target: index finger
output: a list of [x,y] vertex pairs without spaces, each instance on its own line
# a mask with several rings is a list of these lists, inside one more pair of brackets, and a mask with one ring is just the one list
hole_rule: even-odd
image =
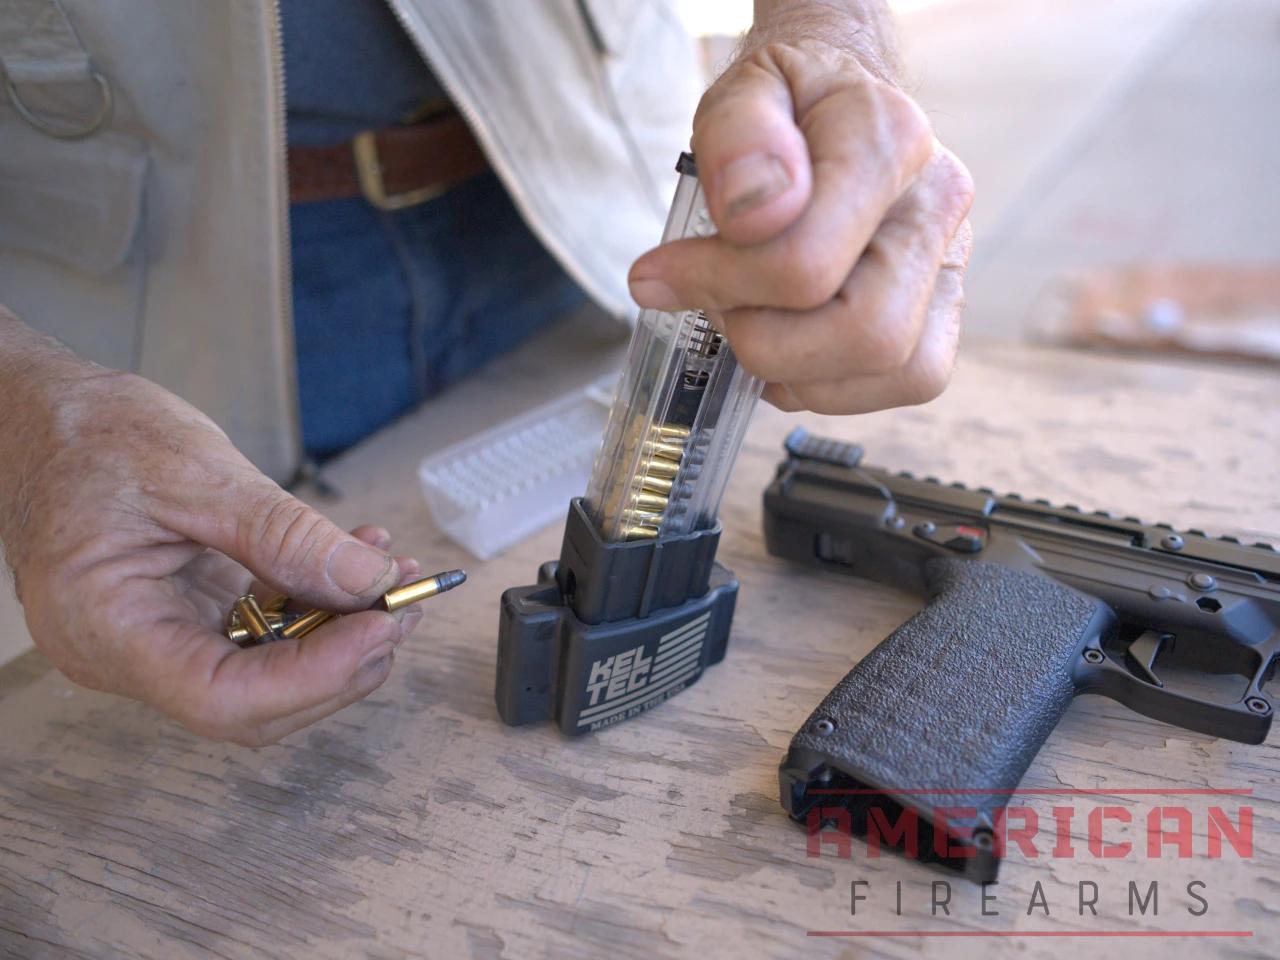
[[795,105],[796,125],[804,135],[811,156],[813,184],[810,201],[802,216],[782,233],[758,245],[736,245],[724,236],[679,240],[651,251],[634,264],[630,278],[633,295],[641,306],[662,309],[697,308],[722,311],[748,306],[806,310],[825,304],[838,291],[890,207],[914,179],[932,154],[932,136],[920,109],[903,93],[872,75],[849,56],[810,48],[783,46],[763,51],[775,68],[776,82],[789,90]]

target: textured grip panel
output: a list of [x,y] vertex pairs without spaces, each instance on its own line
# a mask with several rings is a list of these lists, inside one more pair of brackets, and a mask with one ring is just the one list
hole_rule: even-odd
[[[1110,610],[1100,602],[1036,575],[984,562],[948,558],[931,560],[925,568],[930,604],[871,652],[829,694],[793,741],[782,771],[783,790],[800,791],[782,799],[797,820],[812,803],[838,803],[837,794],[805,800],[803,787],[829,785],[879,790],[929,816],[936,807],[970,807],[979,812],[971,826],[989,825],[994,811],[1006,805],[1008,796],[1074,696],[1073,668],[1083,645],[1098,634],[1110,620]],[[834,779],[819,768],[833,767]]]

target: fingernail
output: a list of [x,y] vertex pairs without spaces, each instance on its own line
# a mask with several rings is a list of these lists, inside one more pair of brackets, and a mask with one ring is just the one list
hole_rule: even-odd
[[375,534],[372,545],[384,551],[391,547],[392,539],[390,533],[384,529],[379,528]]
[[383,643],[371,650],[361,661],[358,666],[358,673],[378,673],[384,671],[390,664],[394,656],[394,648],[388,644]]
[[637,304],[642,307],[668,311],[680,309],[680,305],[673,290],[665,283],[658,280],[638,279],[629,282],[631,295]]
[[395,567],[395,560],[385,553],[355,541],[347,541],[340,544],[330,556],[327,568],[328,577],[336,586],[355,597],[368,597],[383,592],[391,583],[390,575]]
[[398,557],[397,564],[401,573],[401,584],[408,582],[418,577],[422,573],[422,568],[418,561],[411,557]]
[[723,169],[720,178],[721,195],[726,197],[726,213],[732,218],[760,207],[787,190],[791,185],[791,178],[785,166],[779,158],[770,154],[758,153],[738,159]]

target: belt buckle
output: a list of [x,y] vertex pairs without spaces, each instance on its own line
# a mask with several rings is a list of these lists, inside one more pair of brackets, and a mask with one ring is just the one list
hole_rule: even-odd
[[356,135],[352,142],[357,178],[362,192],[367,201],[380,210],[391,212],[408,208],[430,201],[444,194],[449,184],[441,183],[430,184],[424,187],[389,195],[386,190],[376,137],[376,130],[366,130]]

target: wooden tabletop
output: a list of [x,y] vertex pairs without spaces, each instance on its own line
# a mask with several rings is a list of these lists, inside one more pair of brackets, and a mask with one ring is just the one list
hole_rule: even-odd
[[[326,508],[343,523],[383,522],[431,568],[469,567],[467,586],[435,601],[385,686],[364,702],[273,747],[253,750],[199,741],[140,705],[75,688],[33,653],[0,672],[0,954],[16,957],[405,957],[926,956],[1274,956],[1280,927],[1278,748],[1229,743],[1148,720],[1102,698],[1080,697],[1026,774],[1026,789],[1097,789],[1102,794],[1073,798],[1075,860],[1011,853],[984,918],[975,886],[952,878],[951,918],[930,916],[931,883],[947,877],[895,856],[808,857],[805,833],[780,810],[776,768],[795,730],[849,667],[918,607],[918,599],[862,581],[793,568],[762,549],[760,498],[792,424],[865,443],[869,462],[1254,539],[1280,535],[1280,393],[1273,372],[1148,363],[1009,345],[970,348],[947,395],[927,406],[844,420],[759,411],[726,498],[721,556],[742,582],[730,654],[687,692],[641,718],[570,741],[544,725],[512,730],[498,721],[492,699],[498,594],[533,579],[537,564],[558,554],[560,526],[548,528],[489,563],[475,563],[434,528],[419,500],[413,466],[428,449],[468,431],[481,410],[498,417],[590,377],[616,353],[615,337],[580,331],[543,340],[362,446],[330,471],[345,499]],[[1143,842],[1120,860],[1088,857],[1085,817],[1098,804],[1125,808],[1139,825],[1156,805],[1190,809],[1197,855],[1190,861],[1148,859]],[[1253,854],[1205,858],[1207,808],[1218,805],[1236,822],[1242,805],[1253,809]],[[1159,915],[1129,916],[1127,883],[1159,880]],[[1092,934],[1217,930],[1253,934],[1188,942],[1159,938],[1093,939]],[[1247,796],[1132,795],[1134,790],[1251,789]],[[1077,914],[1080,881],[1099,884],[1098,917]],[[912,935],[855,939],[806,936],[812,931],[915,931]],[[1055,937],[936,938],[919,933],[1053,932]],[[1020,797],[1048,822],[1060,795]],[[1186,885],[1196,879],[1210,913],[1196,918]],[[549,373],[547,358],[569,356],[574,375]],[[1051,913],[1027,909],[1038,883]],[[851,881],[867,899],[851,917]]]

